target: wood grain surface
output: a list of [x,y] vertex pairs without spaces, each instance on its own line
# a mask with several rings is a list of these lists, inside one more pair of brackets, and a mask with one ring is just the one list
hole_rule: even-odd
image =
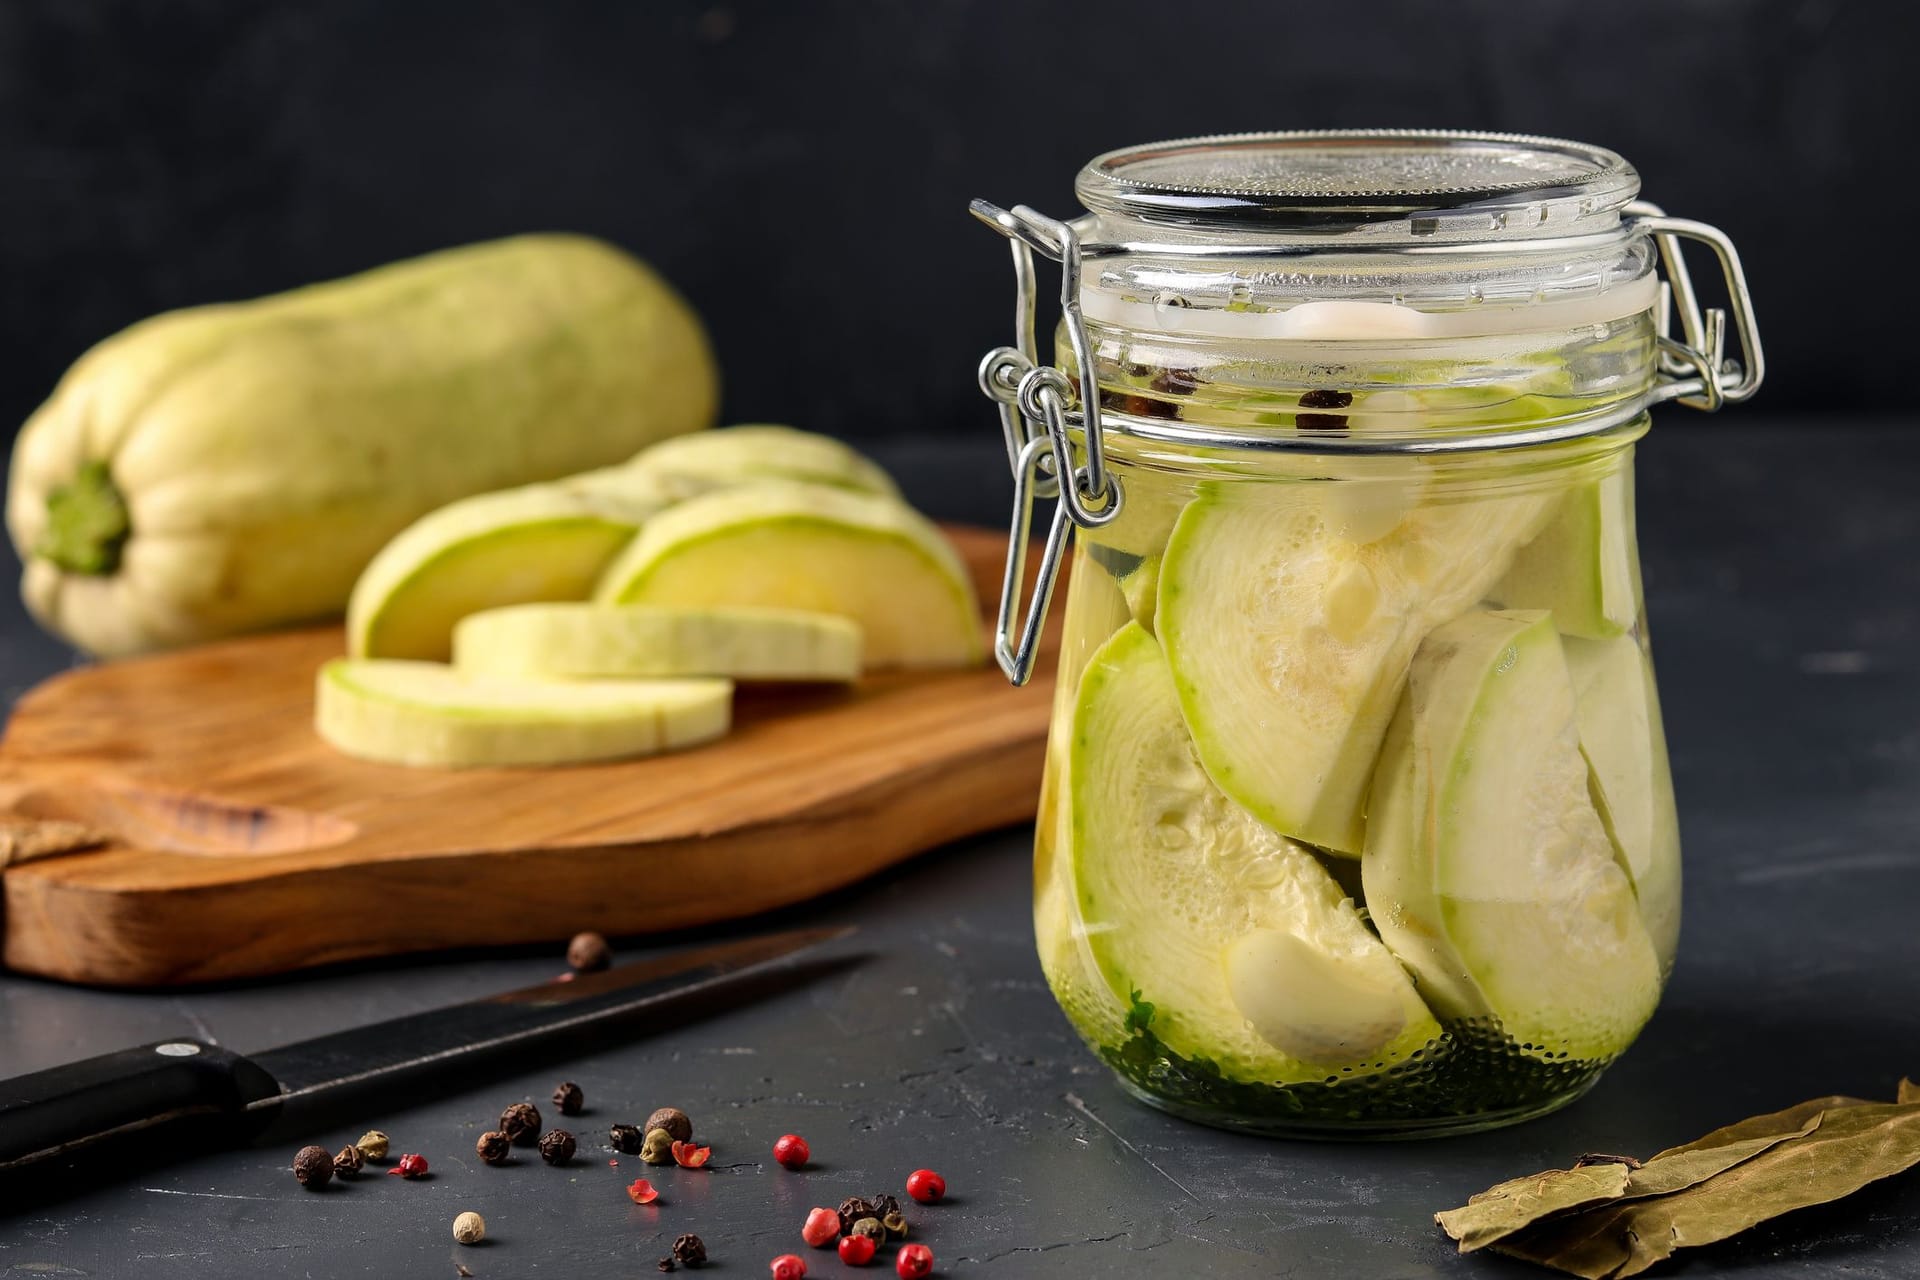
[[[850,689],[741,690],[730,736],[682,753],[616,763],[549,769],[416,770],[352,760],[326,747],[311,729],[313,672],[344,647],[337,626],[257,636],[76,670],[51,678],[21,699],[0,745],[0,817],[20,848],[47,853],[4,868],[4,961],[9,968],[72,982],[151,987],[264,975],[355,958],[443,948],[562,939],[583,928],[623,936],[746,916],[829,892],[930,847],[1034,816],[1051,698],[1052,657],[1027,689],[1013,689],[997,669],[872,675]],[[1004,534],[957,527],[948,531],[975,574],[983,604],[997,598]]]

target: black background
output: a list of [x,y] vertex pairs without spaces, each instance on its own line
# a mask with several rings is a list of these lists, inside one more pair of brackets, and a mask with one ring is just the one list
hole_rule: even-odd
[[1916,181],[1911,144],[1920,48],[1910,4],[1835,0],[1381,0],[1374,3],[944,0],[731,3],[424,0],[4,0],[0,20],[0,419],[18,423],[86,345],[149,313],[178,305],[256,295],[446,245],[530,229],[573,228],[606,236],[647,256],[690,295],[712,326],[726,372],[728,420],[784,420],[853,437],[995,431],[971,384],[977,355],[1007,338],[1011,282],[1004,248],[964,213],[970,195],[1070,214],[1073,172],[1090,155],[1116,145],[1199,132],[1363,125],[1493,128],[1573,136],[1619,149],[1640,167],[1649,199],[1728,229],[1745,253],[1772,359],[1768,408],[1887,410],[1905,370]]

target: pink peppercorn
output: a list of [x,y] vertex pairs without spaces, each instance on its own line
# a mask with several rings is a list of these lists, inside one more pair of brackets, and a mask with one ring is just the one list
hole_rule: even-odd
[[803,1240],[812,1247],[819,1248],[829,1245],[840,1235],[841,1228],[840,1215],[835,1209],[816,1207],[810,1211],[802,1230]]

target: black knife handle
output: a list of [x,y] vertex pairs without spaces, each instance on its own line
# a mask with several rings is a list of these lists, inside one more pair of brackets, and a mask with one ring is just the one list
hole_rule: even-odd
[[265,1124],[267,1116],[249,1116],[248,1105],[280,1092],[270,1075],[247,1059],[208,1042],[170,1039],[0,1081],[0,1175],[67,1164],[70,1158],[117,1139],[132,1141],[190,1130],[202,1141],[234,1141]]

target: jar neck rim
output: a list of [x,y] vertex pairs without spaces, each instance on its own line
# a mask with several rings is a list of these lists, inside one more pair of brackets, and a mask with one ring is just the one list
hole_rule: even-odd
[[[1651,395],[1639,395],[1584,412],[1525,426],[1493,426],[1484,431],[1417,433],[1289,434],[1138,417],[1103,408],[1100,416],[1105,435],[1159,446],[1256,455],[1283,454],[1342,457],[1427,456],[1512,452],[1582,441],[1598,441],[1616,437],[1635,438],[1648,428]],[[1084,435],[1084,416],[1077,411],[1069,415],[1069,429]]]

